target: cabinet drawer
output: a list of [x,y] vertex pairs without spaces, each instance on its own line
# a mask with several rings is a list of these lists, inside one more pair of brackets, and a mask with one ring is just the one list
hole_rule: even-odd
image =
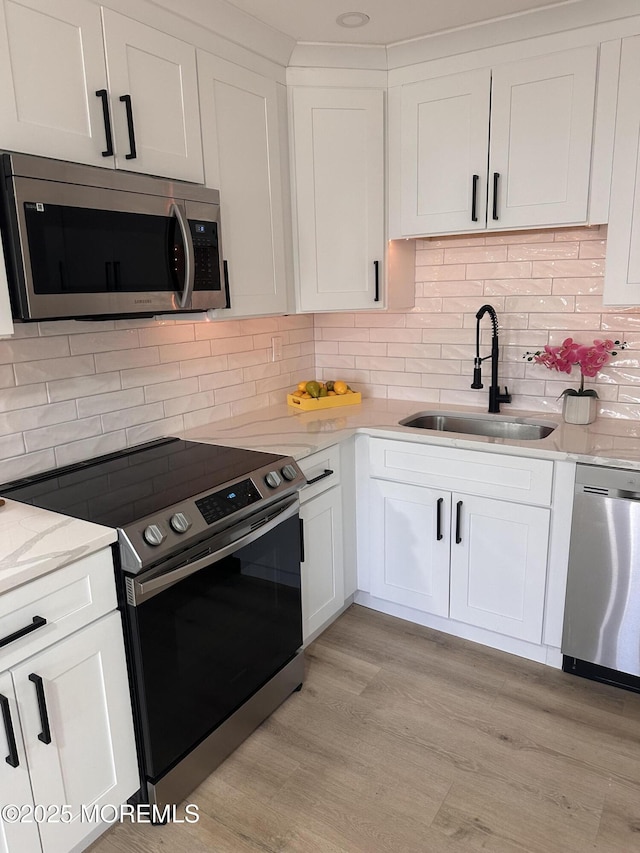
[[0,641],[34,624],[34,617],[45,619],[46,623],[0,647],[0,671],[10,667],[116,608],[114,572],[111,550],[107,548],[90,555],[0,596]]
[[553,468],[553,461],[445,447],[379,439],[372,439],[370,443],[370,472],[371,476],[497,498],[547,506],[551,504]]
[[340,483],[340,450],[337,444],[297,461],[308,481],[312,481],[319,477],[315,482],[310,482],[300,490],[300,499],[302,504]]

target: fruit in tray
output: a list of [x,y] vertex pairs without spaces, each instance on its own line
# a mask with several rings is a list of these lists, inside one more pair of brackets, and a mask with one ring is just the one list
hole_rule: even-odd
[[329,380],[325,382],[320,382],[316,380],[302,381],[298,384],[297,390],[292,393],[292,396],[304,399],[319,398],[329,396],[337,396],[355,393],[346,382],[340,380],[336,381]]

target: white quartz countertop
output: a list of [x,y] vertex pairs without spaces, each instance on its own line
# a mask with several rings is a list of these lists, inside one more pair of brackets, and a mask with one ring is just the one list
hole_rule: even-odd
[[423,411],[451,411],[463,414],[487,414],[485,409],[397,400],[366,399],[360,404],[336,408],[302,412],[284,403],[228,419],[217,421],[180,433],[184,439],[284,454],[299,459],[358,433],[390,438],[509,454],[623,467],[640,470],[640,424],[632,420],[600,418],[588,426],[564,424],[561,414],[519,411],[504,405],[501,413],[508,417],[540,420],[558,424],[557,428],[545,439],[527,441],[439,432],[399,426],[398,421],[410,415]]
[[68,564],[105,547],[116,541],[116,531],[100,525],[64,516],[54,512],[6,499],[4,506],[0,506],[0,594]]

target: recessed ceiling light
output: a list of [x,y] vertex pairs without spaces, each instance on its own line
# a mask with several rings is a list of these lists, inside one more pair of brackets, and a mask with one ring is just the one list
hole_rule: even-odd
[[366,25],[370,20],[370,16],[361,12],[347,12],[339,15],[336,19],[336,23],[342,27],[351,28],[357,28]]

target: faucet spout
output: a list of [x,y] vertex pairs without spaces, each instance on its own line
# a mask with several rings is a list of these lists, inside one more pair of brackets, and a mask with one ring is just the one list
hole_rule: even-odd
[[[477,322],[476,327],[476,354],[474,359],[473,380],[470,388],[477,389],[483,388],[481,372],[481,365],[487,358],[491,358],[491,384],[489,390],[489,413],[499,413],[501,403],[511,403],[511,397],[506,386],[504,393],[501,392],[498,379],[499,342],[498,337],[498,323],[496,311],[491,305],[485,304],[479,310],[476,315]],[[480,356],[480,320],[488,313],[492,324],[491,354],[482,358]]]

